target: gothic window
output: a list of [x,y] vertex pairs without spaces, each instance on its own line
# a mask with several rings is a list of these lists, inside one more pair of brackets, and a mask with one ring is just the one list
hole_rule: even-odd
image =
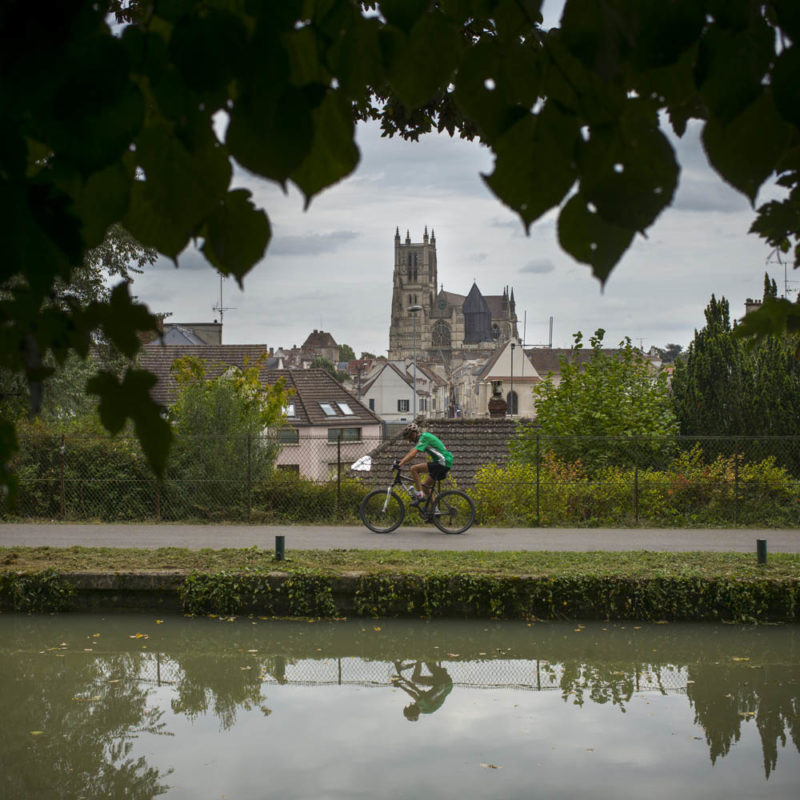
[[432,346],[438,348],[450,348],[451,344],[451,333],[448,325],[444,322],[440,320],[433,326],[432,333]]
[[496,341],[499,337],[500,333],[498,325],[496,323],[492,325],[492,336]]
[[409,253],[407,255],[407,265],[410,267],[412,264],[412,255],[413,254]]
[[412,295],[409,295],[408,298],[408,304],[409,306],[413,305]]

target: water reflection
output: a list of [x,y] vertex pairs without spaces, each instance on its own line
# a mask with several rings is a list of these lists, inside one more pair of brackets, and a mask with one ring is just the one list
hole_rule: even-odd
[[[82,616],[30,617],[0,616],[0,798],[62,797],[67,798],[184,796],[171,779],[173,766],[192,764],[192,741],[213,723],[217,732],[239,737],[294,731],[295,720],[306,715],[321,729],[341,726],[330,692],[343,692],[363,710],[344,720],[350,731],[387,728],[389,717],[418,721],[419,725],[394,734],[404,747],[425,745],[425,736],[439,737],[477,704],[515,697],[513,708],[530,706],[525,697],[550,697],[561,705],[545,720],[557,738],[564,725],[587,726],[589,709],[604,707],[618,717],[636,711],[626,737],[677,735],[633,703],[671,697],[690,713],[677,736],[706,743],[708,765],[735,758],[748,732],[757,731],[763,790],[776,771],[796,786],[800,777],[800,636],[795,628],[688,625],[605,625],[414,622],[280,623],[257,620],[226,621]],[[672,703],[661,708],[675,728],[681,711]],[[542,704],[524,713],[545,714]],[[510,774],[514,748],[507,744]],[[314,696],[321,700],[319,708],[308,706]],[[618,725],[603,715],[602,726]]]
[[[405,664],[399,661],[394,661],[396,673],[391,679],[392,683],[401,689],[412,698],[413,702],[405,707],[403,711],[405,717],[410,721],[415,721],[419,719],[421,713],[428,714],[433,713],[441,707],[453,687],[453,682],[447,670],[438,662],[418,661]],[[413,668],[409,678],[403,673]]]

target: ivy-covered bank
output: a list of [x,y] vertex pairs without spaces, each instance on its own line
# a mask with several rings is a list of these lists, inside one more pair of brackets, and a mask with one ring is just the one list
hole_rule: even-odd
[[[442,553],[431,559],[428,553],[373,552],[348,558],[348,553],[332,554],[328,565],[322,564],[319,554],[296,553],[291,562],[275,562],[269,553],[248,551],[201,551],[225,554],[219,560],[208,554],[206,568],[186,567],[198,557],[195,552],[168,550],[160,568],[101,567],[101,556],[91,568],[77,571],[66,550],[63,568],[53,565],[53,551],[46,548],[16,548],[13,553],[0,552],[0,609],[37,612],[93,608],[169,608],[191,614],[332,617],[350,616],[553,619],[715,620],[735,622],[796,622],[800,597],[800,555],[772,555],[767,565],[757,565],[752,555],[704,553],[581,553]],[[52,562],[42,569],[32,569],[38,549]],[[150,553],[141,555],[150,562],[159,558]],[[239,553],[239,567],[229,562]],[[92,552],[73,547],[82,556]],[[179,564],[185,552],[187,564]]]

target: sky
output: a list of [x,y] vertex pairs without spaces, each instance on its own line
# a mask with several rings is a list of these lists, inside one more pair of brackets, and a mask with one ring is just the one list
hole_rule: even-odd
[[[315,198],[305,212],[303,196],[291,186],[286,194],[277,185],[236,168],[233,188],[250,188],[255,203],[269,213],[273,235],[266,257],[245,277],[241,291],[234,280],[222,280],[223,344],[249,343],[288,348],[303,343],[312,330],[324,330],[356,351],[385,355],[388,347],[396,227],[421,243],[425,226],[436,233],[439,282],[449,291],[466,295],[475,281],[484,295],[500,294],[507,285],[514,290],[521,337],[526,345],[571,346],[576,330],[586,337],[603,327],[606,346],[614,346],[626,336],[643,349],[675,343],[686,347],[704,322],[703,312],[712,294],[728,298],[733,318],[743,316],[746,297],[761,298],[765,270],[777,281],[779,292],[795,300],[800,281],[780,265],[768,262],[769,248],[760,238],[747,232],[756,214],[746,198],[721,180],[709,167],[702,148],[699,123],[691,125],[680,141],[667,129],[683,172],[672,204],[647,231],[647,239],[639,235],[602,288],[588,268],[559,249],[556,230],[557,208],[539,219],[526,234],[520,219],[491,193],[480,176],[494,171],[491,151],[478,143],[433,133],[416,143],[382,137],[376,124],[359,125],[356,132],[361,161],[352,175]],[[179,268],[165,258],[134,280],[133,293],[156,313],[170,312],[168,322],[187,323],[219,320],[220,277],[197,250],[189,247],[178,259]],[[557,0],[545,6],[545,26],[557,24]],[[778,194],[768,185],[757,199],[756,206]]]

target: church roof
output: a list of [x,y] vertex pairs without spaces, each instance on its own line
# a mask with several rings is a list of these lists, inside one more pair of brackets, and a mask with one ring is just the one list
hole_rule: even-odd
[[486,301],[478,288],[477,283],[473,283],[472,287],[463,304],[463,310],[465,314],[470,313],[491,313],[488,305]]

